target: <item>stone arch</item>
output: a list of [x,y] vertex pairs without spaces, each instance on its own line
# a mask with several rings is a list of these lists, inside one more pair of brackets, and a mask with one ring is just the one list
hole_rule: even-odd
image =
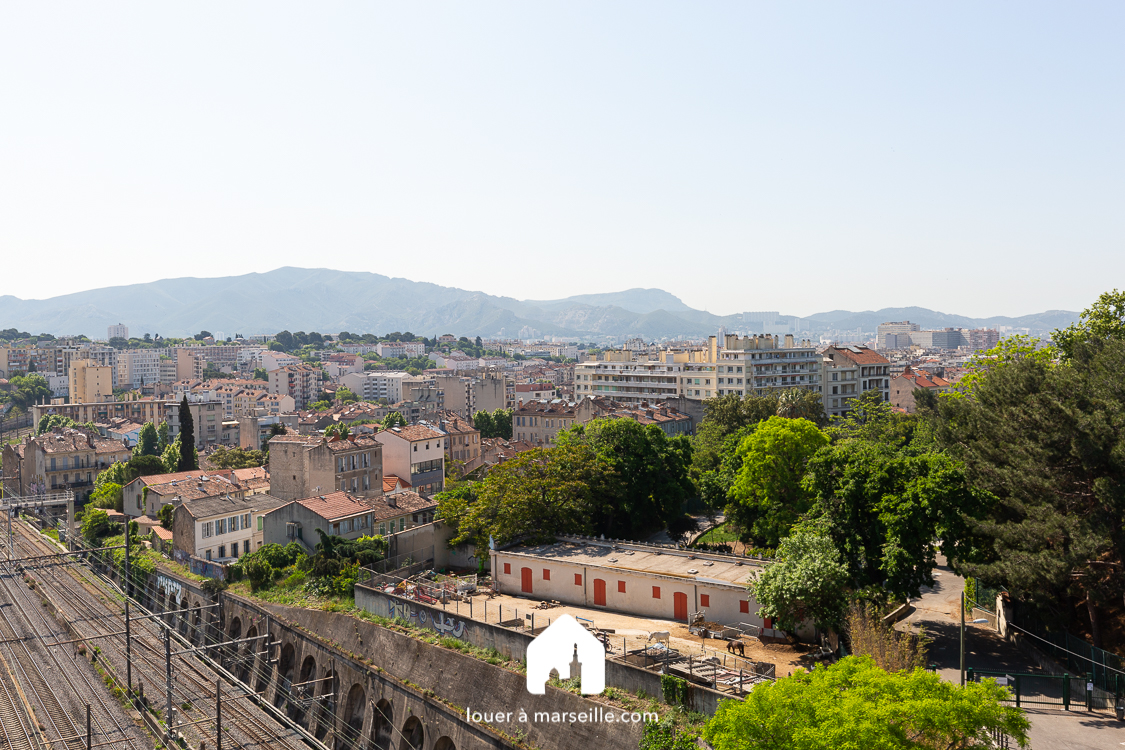
[[190,623],[189,619],[188,602],[186,595],[182,595],[179,601],[177,601],[177,608],[178,612],[176,616],[177,620],[177,629],[179,633],[185,637],[189,635],[189,627]]
[[[248,641],[244,644],[234,644],[234,650],[237,662],[235,671],[238,679],[249,685],[252,680],[252,667],[256,667],[256,658],[255,649],[258,641]],[[257,637],[258,633],[256,625],[251,625],[244,637],[249,639]]]
[[270,643],[272,639],[270,632],[266,629],[265,638],[259,641],[249,644],[255,654],[252,664],[255,677],[254,691],[261,693],[266,691],[273,676],[273,666],[271,660]]
[[433,750],[456,750],[456,746],[451,738],[447,736],[440,737],[435,744]]
[[369,750],[391,750],[393,739],[394,725],[393,706],[388,700],[382,699],[377,702],[373,715],[370,739]]
[[[242,637],[242,623],[240,617],[233,617],[230,621],[229,627],[227,631],[227,640],[236,640]],[[228,645],[221,647],[221,651],[228,661],[233,658],[237,657],[238,651],[238,645]]]
[[416,716],[410,716],[404,724],[401,733],[402,737],[398,750],[422,750],[424,744],[425,736],[424,727],[420,718]]
[[199,645],[202,640],[201,636],[202,620],[202,611],[200,602],[197,600],[193,606],[191,616],[192,627],[190,640],[193,645]]
[[276,708],[281,708],[289,694],[293,680],[293,672],[295,664],[295,649],[292,643],[285,643],[281,649],[278,666],[278,686],[276,692],[274,704]]
[[315,684],[309,684],[316,676],[316,664],[314,656],[310,655],[303,660],[297,683],[297,687],[292,689],[292,697],[289,709],[289,714],[291,718],[301,724],[304,728],[308,729],[307,717],[308,713],[305,708],[311,698],[315,693]]
[[337,708],[337,698],[336,694],[339,680],[335,670],[326,670],[322,678],[315,687],[318,698],[315,704],[316,712],[314,721],[315,725],[314,737],[319,740],[323,740],[329,730],[334,728]]
[[352,685],[345,699],[340,732],[337,738],[336,745],[338,750],[355,747],[361,747],[363,726],[365,717],[366,701],[365,690],[361,684],[357,683]]

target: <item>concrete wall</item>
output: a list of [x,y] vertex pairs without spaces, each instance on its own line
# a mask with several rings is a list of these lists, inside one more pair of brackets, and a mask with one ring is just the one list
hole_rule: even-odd
[[[454,609],[429,606],[418,602],[358,585],[355,590],[356,605],[365,610],[384,617],[404,619],[415,625],[440,632],[444,635],[460,639],[480,648],[493,649],[511,659],[524,660],[533,636],[528,633],[470,619],[467,603],[461,603]],[[606,685],[627,690],[634,693],[643,692],[659,699],[663,696],[660,674],[615,661],[606,661]],[[690,709],[709,715],[714,714],[721,700],[726,700],[728,696],[703,687],[693,686]],[[550,614],[536,612],[536,627],[549,624]],[[459,616],[458,608],[464,608],[465,616]],[[522,620],[527,612],[521,611],[517,614]],[[474,603],[474,607],[483,605],[483,601]],[[503,615],[508,618],[507,609]],[[517,612],[513,609],[512,618]]]

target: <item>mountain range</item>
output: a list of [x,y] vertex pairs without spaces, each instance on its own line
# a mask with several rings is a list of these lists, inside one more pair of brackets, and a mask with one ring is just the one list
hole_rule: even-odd
[[246,335],[291,330],[384,334],[395,330],[429,336],[441,334],[519,337],[521,331],[536,336],[568,336],[593,341],[639,337],[647,340],[706,337],[725,327],[728,331],[779,333],[789,331],[816,334],[838,331],[874,331],[880,322],[909,320],[925,328],[1010,326],[1043,333],[1076,321],[1079,313],[1057,310],[1019,317],[974,318],[912,307],[859,312],[836,310],[805,317],[756,313],[720,316],[691,308],[666,290],[636,288],[614,293],[578,295],[558,300],[521,300],[371,273],[285,267],[268,272],[218,278],[179,278],[97,289],[39,300],[0,296],[0,329],[12,327],[32,333],[80,334],[103,339],[108,325],[124,323],[133,335],[186,336],[202,330]]

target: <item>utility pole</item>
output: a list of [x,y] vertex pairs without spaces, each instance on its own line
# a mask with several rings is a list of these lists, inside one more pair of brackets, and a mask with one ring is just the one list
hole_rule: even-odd
[[221,688],[222,682],[221,678],[217,678],[216,683],[216,750],[222,750],[222,735],[221,712]]
[[167,743],[170,747],[173,743],[174,731],[172,712],[173,710],[172,702],[172,677],[171,654],[170,648],[171,644],[170,629],[165,628],[166,682],[166,688],[167,692],[166,705]]
[[125,559],[124,567],[125,571],[125,647],[128,695],[132,698],[132,676],[130,606],[130,598],[132,594],[130,556],[131,537],[128,518],[126,518]]
[[87,750],[91,750],[93,746],[92,739],[91,708],[91,704],[87,703],[86,706],[86,744]]
[[960,684],[963,688],[965,684],[965,594],[963,590],[961,594],[960,611]]

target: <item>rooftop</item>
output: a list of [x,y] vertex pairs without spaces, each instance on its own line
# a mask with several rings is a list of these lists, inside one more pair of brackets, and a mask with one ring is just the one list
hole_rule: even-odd
[[370,506],[344,491],[338,491],[326,494],[293,501],[329,521],[360,514],[371,510]]
[[226,514],[244,513],[252,511],[267,512],[285,504],[285,501],[268,494],[259,494],[240,499],[233,498],[227,495],[198,499],[183,503],[180,507],[185,509],[190,515],[197,519]]
[[709,583],[744,587],[768,563],[754,559],[627,542],[576,537],[562,537],[555,543],[528,547],[519,546],[503,550],[499,554],[525,556],[543,560],[556,560],[567,563],[631,573],[639,573]]

